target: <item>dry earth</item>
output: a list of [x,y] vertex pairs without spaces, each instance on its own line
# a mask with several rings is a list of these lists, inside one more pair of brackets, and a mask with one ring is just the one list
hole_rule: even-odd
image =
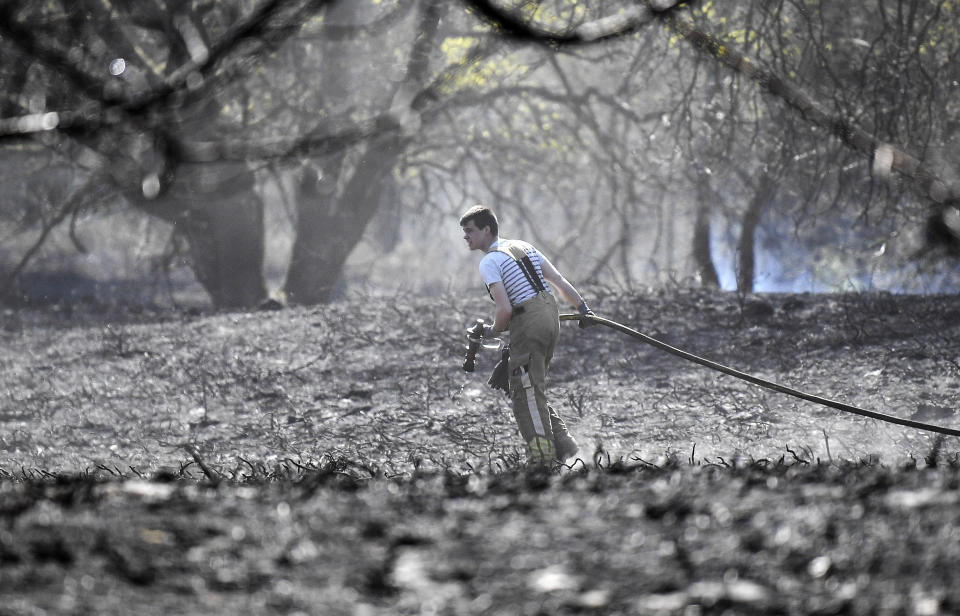
[[[840,413],[707,370],[598,326],[584,331],[566,322],[551,376],[551,393],[583,447],[579,460],[548,474],[524,470],[507,400],[484,385],[495,354],[481,355],[475,375],[460,371],[466,324],[490,311],[488,300],[476,298],[364,298],[318,308],[219,314],[75,309],[4,312],[0,345],[0,614],[896,614],[960,614],[956,568],[960,558],[960,464],[956,439]],[[951,296],[839,295],[776,295],[742,298],[726,293],[675,291],[630,295],[591,291],[598,313],[691,352],[804,391],[902,417],[954,427],[960,372],[960,299]]]

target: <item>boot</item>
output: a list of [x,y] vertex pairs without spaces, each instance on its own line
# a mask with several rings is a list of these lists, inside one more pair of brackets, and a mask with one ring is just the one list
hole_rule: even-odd
[[556,459],[561,462],[565,462],[569,458],[573,457],[579,450],[579,446],[576,440],[568,433],[564,433],[556,436],[555,451]]
[[565,423],[553,407],[548,405],[551,423],[552,432],[554,436],[555,452],[555,457],[558,461],[563,462],[567,459],[575,455],[579,450],[579,446],[575,438],[570,435],[568,431]]

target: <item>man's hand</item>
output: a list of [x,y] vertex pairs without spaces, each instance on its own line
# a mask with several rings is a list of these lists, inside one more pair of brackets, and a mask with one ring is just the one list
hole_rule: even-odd
[[494,368],[490,378],[488,379],[487,384],[492,388],[496,390],[500,390],[509,396],[509,372],[508,368],[509,360],[509,347],[505,347],[501,352],[501,358]]
[[[590,309],[585,301],[578,306],[578,311],[582,317],[591,317],[595,316],[594,312]],[[588,318],[581,318],[579,321],[579,327],[582,329],[595,325],[595,322]]]

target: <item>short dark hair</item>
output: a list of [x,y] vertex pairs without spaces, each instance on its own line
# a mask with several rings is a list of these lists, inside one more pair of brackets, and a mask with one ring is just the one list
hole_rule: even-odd
[[489,207],[482,205],[475,205],[466,211],[460,218],[460,225],[464,226],[472,221],[479,230],[489,226],[492,235],[498,235],[499,226],[497,218],[493,211]]

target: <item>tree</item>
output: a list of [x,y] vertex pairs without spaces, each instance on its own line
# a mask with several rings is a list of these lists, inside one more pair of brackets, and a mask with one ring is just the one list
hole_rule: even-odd
[[[437,0],[422,3],[422,11],[415,29],[416,35],[403,78],[384,98],[387,108],[374,133],[351,164],[338,152],[322,158],[303,171],[297,185],[299,221],[286,287],[288,298],[299,303],[315,303],[327,301],[331,298],[344,263],[372,218],[384,204],[383,196],[392,194],[396,183],[394,169],[408,140],[398,114],[411,113],[412,93],[422,89],[430,66],[430,48],[434,45],[440,21],[445,11],[445,5]],[[344,80],[357,56],[337,48],[343,44],[320,32],[324,40],[322,82],[326,92],[347,92],[351,86]],[[324,25],[336,28],[345,23],[356,23],[360,5],[356,3],[341,3],[325,15]]]
[[[227,117],[221,110],[245,94],[230,81],[230,73],[324,3],[312,2],[268,2],[245,14],[233,4],[201,1],[164,4],[145,0],[116,7],[97,0],[77,2],[5,3],[0,13],[5,43],[35,58],[34,67],[48,75],[43,97],[48,106],[65,110],[57,115],[60,137],[50,146],[74,150],[74,158],[89,158],[98,183],[108,179],[134,206],[170,222],[188,242],[195,273],[218,307],[254,305],[266,296],[262,276],[262,207],[253,189],[254,177],[245,159],[232,160],[218,152],[221,133],[244,123]],[[242,49],[241,43],[251,38],[255,49]],[[12,67],[13,83],[17,83],[17,67]]]
[[[901,192],[905,187],[926,202],[932,217],[939,219],[953,208],[958,193],[948,178],[954,175],[930,146],[952,140],[950,114],[935,112],[950,109],[949,63],[958,50],[956,25],[945,16],[949,3],[892,2],[843,7],[815,2],[779,2],[752,5],[737,18],[732,10],[722,16],[708,4],[694,13],[696,24],[678,24],[678,31],[726,66],[761,86],[773,104],[757,101],[738,84],[737,109],[728,110],[727,116],[756,123],[755,109],[762,108],[769,120],[757,123],[763,139],[749,142],[751,149],[777,143],[761,160],[778,161],[776,171],[766,162],[748,176],[766,178],[774,170],[781,185],[779,205],[770,212],[773,225],[787,216],[812,242],[835,235],[820,233],[817,218],[843,219],[842,225],[874,228],[872,244],[904,244],[903,226],[919,226],[916,200]],[[757,226],[757,209],[770,185],[762,181],[744,214],[740,244],[740,258],[748,258]],[[749,290],[753,282],[742,278],[751,268],[740,263],[740,287]],[[706,33],[723,19],[725,30],[720,36]],[[728,159],[742,161],[746,153],[728,150]],[[904,178],[904,184],[889,184],[891,172]],[[891,154],[887,163],[880,163],[884,152]]]
[[[48,69],[70,78],[59,94],[69,106],[94,105],[93,111],[60,128],[80,133],[77,146],[95,151],[120,192],[136,207],[170,222],[189,245],[193,269],[217,307],[254,306],[267,296],[263,278],[263,205],[255,189],[255,163],[265,158],[288,158],[321,155],[319,166],[304,174],[297,186],[300,224],[286,290],[293,300],[307,303],[327,300],[343,262],[379,202],[400,148],[399,126],[386,116],[363,127],[335,115],[338,97],[348,96],[349,55],[339,50],[350,31],[360,32],[357,16],[370,13],[375,3],[265,2],[244,13],[237,4],[186,0],[169,6],[146,0],[114,9],[107,3],[91,0],[69,6],[57,3],[9,4],[4,8],[5,29],[16,46],[37,56]],[[266,54],[274,44],[299,34],[309,47],[312,35],[301,27],[319,30],[322,80],[308,80],[323,93],[320,109],[304,110],[316,101],[294,83],[289,89],[295,104],[271,96],[272,80],[242,72],[254,63],[270,65]],[[277,140],[276,133],[284,124],[265,120],[270,113],[295,113],[294,127],[315,123],[305,136]],[[421,36],[408,70],[423,80],[432,36]],[[424,34],[439,21],[439,3],[427,2],[420,30]],[[344,161],[342,148],[360,142],[365,149],[354,163]],[[112,66],[123,82],[105,80],[88,66]],[[62,46],[66,29],[74,40],[93,41],[82,48]],[[329,5],[321,20],[312,27],[307,18]],[[399,14],[409,9],[409,2],[392,7],[388,13]],[[318,54],[307,53],[299,60],[308,66]],[[260,144],[243,141],[259,133]],[[295,68],[279,75],[281,81],[288,78]],[[334,187],[345,182],[342,193]],[[318,176],[328,188],[319,187]]]
[[[583,21],[570,27],[552,28],[493,2],[472,2],[479,12],[516,39],[561,48],[581,48],[598,40],[628,39],[654,22],[664,25],[672,41],[688,41],[698,56],[708,58],[729,71],[732,114],[727,114],[729,130],[715,143],[753,177],[762,158],[752,154],[757,135],[776,145],[792,148],[802,165],[792,165],[800,180],[795,183],[807,212],[792,213],[800,219],[823,215],[817,203],[830,189],[835,207],[860,208],[865,217],[873,207],[897,211],[917,225],[917,216],[898,191],[883,195],[885,184],[873,182],[897,173],[938,219],[951,218],[958,192],[929,149],[933,142],[948,143],[955,131],[955,114],[936,112],[954,107],[947,84],[958,47],[957,25],[948,18],[952,3],[907,1],[841,7],[813,1],[783,0],[716,6],[711,2],[692,4],[689,10],[621,11],[622,19]],[[840,42],[867,47],[871,52],[857,62]],[[868,180],[851,182],[851,165],[856,164]],[[598,34],[584,24],[600,22],[610,27]],[[757,208],[753,207],[744,228],[751,234]],[[867,40],[850,35],[852,29],[868,28]],[[856,192],[862,191],[885,198],[857,199]],[[919,136],[919,156],[908,153]],[[708,162],[723,164],[717,153]],[[687,114],[686,120],[699,120],[698,114]],[[745,86],[760,86],[755,95]],[[742,247],[753,243],[744,236]],[[777,139],[784,132],[790,139]]]
[[[752,289],[756,247],[789,226],[813,248],[825,246],[821,226],[840,219],[892,237],[891,221],[922,222],[921,207],[942,219],[956,197],[946,168],[933,153],[956,132],[956,106],[946,85],[960,38],[946,14],[949,2],[873,2],[842,9],[810,0],[781,0],[728,4],[599,0],[526,2],[407,0],[381,1],[270,0],[239,2],[141,0],[115,10],[101,0],[13,2],[0,7],[0,44],[4,51],[0,77],[11,96],[3,101],[2,143],[41,144],[77,168],[76,186],[97,186],[104,177],[138,209],[170,222],[189,247],[194,270],[218,307],[255,305],[267,294],[263,276],[263,184],[275,181],[286,188],[295,210],[295,239],[284,289],[291,302],[311,303],[330,300],[348,257],[378,212],[448,215],[463,202],[489,199],[557,258],[577,259],[576,273],[630,287],[643,280],[696,276],[705,283],[718,282],[711,228],[724,219],[739,227],[741,290]],[[94,201],[76,196],[51,209],[47,224],[59,224]],[[53,131],[46,130],[51,108],[59,111]],[[84,48],[71,49],[68,40],[86,40]]]

